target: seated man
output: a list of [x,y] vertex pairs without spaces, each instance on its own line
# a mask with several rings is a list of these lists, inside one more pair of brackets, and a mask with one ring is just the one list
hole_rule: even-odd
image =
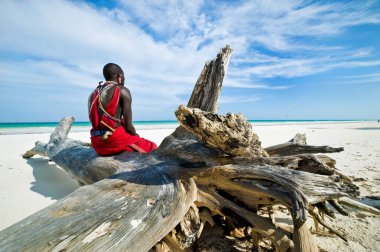
[[124,74],[122,69],[117,65],[113,63],[109,63],[104,66],[103,70],[103,74],[106,81],[104,84],[100,83],[98,87],[93,91],[89,98],[88,107],[90,121],[92,125],[91,134],[91,143],[96,152],[100,155],[112,155],[127,151],[145,153],[149,152],[157,148],[156,144],[143,138],[139,137],[132,123],[132,113],[131,104],[132,100],[130,92],[124,85]]

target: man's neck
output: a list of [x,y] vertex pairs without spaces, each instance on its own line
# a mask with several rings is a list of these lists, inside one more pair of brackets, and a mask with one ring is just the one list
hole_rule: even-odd
[[104,85],[111,84],[118,84],[116,85],[120,84],[113,80],[109,80],[105,82]]

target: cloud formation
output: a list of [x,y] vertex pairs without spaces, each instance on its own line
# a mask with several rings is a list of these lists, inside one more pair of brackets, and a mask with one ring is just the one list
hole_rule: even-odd
[[[70,96],[73,102],[73,110],[61,115],[74,114],[80,120],[86,120],[86,97],[82,97],[85,92],[89,93],[102,78],[101,69],[105,63],[114,62],[122,66],[126,73],[126,83],[133,93],[135,119],[171,119],[173,111],[181,102],[185,103],[206,60],[211,59],[221,47],[228,44],[235,49],[224,86],[237,90],[234,98],[228,93],[223,93],[226,103],[258,102],[251,90],[264,90],[278,93],[293,87],[291,83],[282,80],[315,75],[338,69],[378,67],[380,62],[373,57],[380,49],[341,43],[336,39],[353,27],[368,25],[380,26],[379,4],[375,1],[358,2],[354,1],[331,2],[287,1],[278,0],[268,1],[192,1],[116,1],[112,8],[85,1],[16,1],[6,0],[0,2],[0,32],[6,36],[0,36],[0,82],[6,92],[2,96],[2,106],[7,109],[20,105],[13,102],[16,96],[18,101],[28,94],[41,94],[39,99],[47,101],[52,96],[61,104]],[[35,120],[23,114],[17,120]],[[38,120],[50,120],[42,116]],[[82,92],[74,92],[78,87]],[[59,95],[53,90],[61,90]],[[275,78],[282,78],[276,83]]]

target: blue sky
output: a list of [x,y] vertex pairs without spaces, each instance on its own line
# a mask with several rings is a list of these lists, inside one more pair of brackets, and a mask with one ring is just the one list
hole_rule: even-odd
[[87,121],[87,97],[102,78],[102,67],[109,62],[118,63],[126,72],[126,85],[133,94],[133,120],[174,120],[174,112],[180,103],[186,104],[205,61],[213,58],[222,47],[228,44],[234,49],[223,88],[219,106],[219,113],[241,112],[249,119],[380,119],[380,1],[204,1],[200,0],[184,1],[117,1],[25,1],[1,0],[0,5],[0,122],[55,121],[67,115],[72,115],[79,121]]

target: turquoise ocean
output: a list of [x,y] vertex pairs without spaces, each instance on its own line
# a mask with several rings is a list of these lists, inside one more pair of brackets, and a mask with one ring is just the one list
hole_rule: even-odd
[[[17,134],[26,134],[47,133],[51,133],[56,126],[57,126],[58,122],[9,122],[5,123],[0,123],[0,135]],[[309,124],[332,123],[357,122],[372,121],[370,120],[248,120],[251,124],[256,125],[269,125],[298,124]],[[137,130],[156,129],[168,129],[175,128],[180,124],[176,121],[172,120],[163,120],[159,121],[135,121],[133,122]],[[89,131],[91,127],[90,122],[74,122],[71,131],[74,132],[84,132]]]

